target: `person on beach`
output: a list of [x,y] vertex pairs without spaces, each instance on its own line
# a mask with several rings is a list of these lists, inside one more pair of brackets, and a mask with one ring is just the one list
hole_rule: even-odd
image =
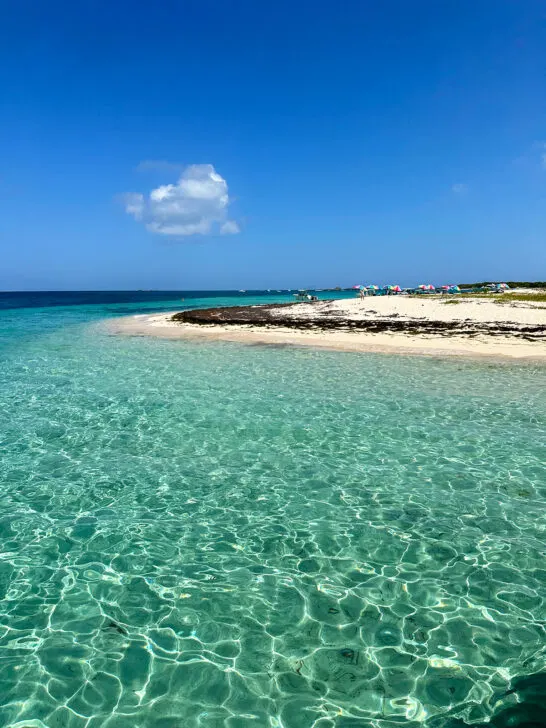
[[359,298],[360,300],[364,300],[365,294],[365,292],[363,288],[360,288],[359,291]]

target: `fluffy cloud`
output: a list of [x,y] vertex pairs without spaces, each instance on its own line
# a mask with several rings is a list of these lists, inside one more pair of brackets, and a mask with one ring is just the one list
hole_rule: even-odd
[[236,234],[240,232],[240,228],[237,222],[233,220],[228,220],[222,224],[220,228],[220,233],[223,235]]
[[241,230],[234,220],[228,219],[228,208],[231,201],[229,196],[227,182],[215,171],[214,166],[207,164],[189,166],[185,168],[176,184],[162,185],[154,189],[146,196],[139,193],[131,193],[124,196],[125,210],[139,222],[143,222],[149,231],[168,236],[188,236],[196,234],[206,235],[219,230],[221,234],[236,234]]

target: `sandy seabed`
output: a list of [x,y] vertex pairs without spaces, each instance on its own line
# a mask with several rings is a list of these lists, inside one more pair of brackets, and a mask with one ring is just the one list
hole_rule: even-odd
[[[112,333],[138,336],[145,335],[176,339],[228,341],[249,344],[260,344],[306,346],[357,352],[393,353],[432,356],[453,356],[546,360],[546,306],[533,303],[508,301],[502,303],[481,299],[458,299],[456,305],[446,303],[449,299],[437,297],[426,299],[403,296],[369,297],[363,300],[349,299],[298,304],[286,306],[248,307],[247,312],[260,319],[259,323],[196,323],[172,320],[172,314],[139,315],[110,321],[107,326]],[[382,331],[351,330],[351,326],[376,326],[382,326]],[[215,312],[222,312],[222,319],[230,315],[229,309],[207,309],[212,319]],[[439,327],[453,324],[454,330],[446,329],[440,333],[430,333],[437,323]],[[412,332],[387,329],[407,326]],[[202,316],[203,312],[192,311],[188,316]],[[312,328],[306,328],[310,320],[314,323]],[[528,334],[530,327],[535,333]]]

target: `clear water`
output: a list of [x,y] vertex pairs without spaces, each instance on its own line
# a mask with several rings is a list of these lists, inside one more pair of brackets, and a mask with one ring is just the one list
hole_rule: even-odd
[[[63,728],[346,728],[443,727],[460,718],[462,725],[482,722],[518,700],[509,690],[513,679],[545,669],[546,523],[546,368],[538,365],[504,365],[216,343],[194,343],[109,336],[97,321],[121,313],[181,308],[179,300],[151,300],[135,294],[137,300],[5,310],[0,319],[0,726]],[[188,305],[209,304],[201,295]],[[238,297],[214,301],[240,303]]]

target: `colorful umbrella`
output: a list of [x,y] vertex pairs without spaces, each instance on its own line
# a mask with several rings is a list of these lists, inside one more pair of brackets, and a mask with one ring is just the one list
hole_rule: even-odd
[[504,283],[499,283],[498,285],[497,283],[497,288],[500,289],[509,289],[509,288],[508,284]]
[[373,285],[369,285],[368,288],[370,290],[379,290],[379,287],[375,285],[371,284]]
[[392,289],[393,290],[396,292],[401,292],[402,290],[402,288],[398,285],[394,285]]

